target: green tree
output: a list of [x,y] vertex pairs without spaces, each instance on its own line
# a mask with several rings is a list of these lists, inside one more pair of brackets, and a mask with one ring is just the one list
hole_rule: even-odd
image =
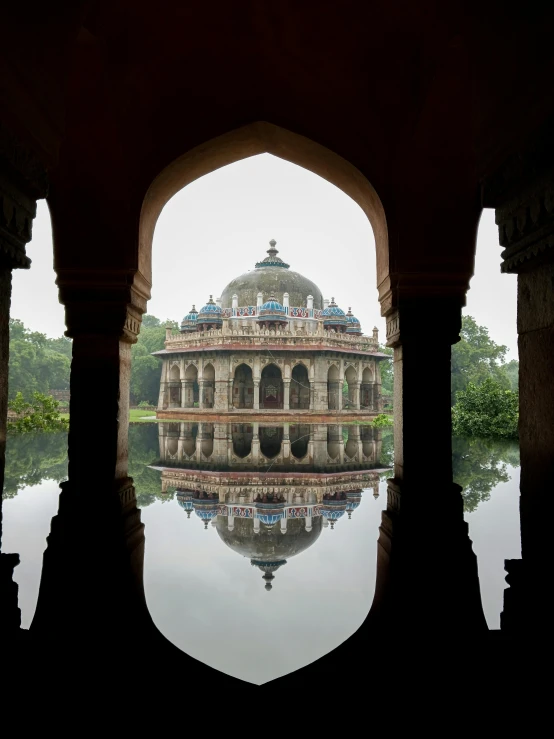
[[451,371],[451,402],[453,406],[456,401],[456,393],[466,390],[470,382],[478,385],[488,378],[491,378],[506,389],[510,389],[510,381],[502,365],[507,351],[507,346],[497,344],[490,338],[487,327],[478,325],[472,316],[463,316],[459,342],[452,347]]
[[394,377],[392,357],[394,353],[393,347],[383,346],[379,346],[378,351],[390,356],[392,360],[384,360],[379,363],[380,373],[381,373],[382,393],[389,395],[393,395]]
[[452,410],[452,426],[454,435],[461,436],[471,436],[483,438],[518,438],[518,423],[519,403],[518,394],[506,389],[499,383],[488,377],[479,386],[470,381],[466,390],[457,393],[455,406]]
[[58,411],[59,403],[52,397],[34,391],[32,402],[26,402],[21,392],[17,392],[15,399],[9,401],[8,408],[19,416],[14,420],[9,420],[7,425],[8,433],[24,433],[42,431],[60,431],[67,430],[69,425],[67,419],[61,419]]
[[54,432],[46,434],[39,433],[35,434],[9,435],[7,440],[3,498],[13,498],[22,488],[38,485],[44,480],[53,480],[59,483],[67,478],[68,459],[67,450],[67,432]]
[[20,391],[26,400],[31,400],[35,391],[46,395],[52,390],[64,390],[69,388],[71,347],[72,341],[63,337],[56,339],[48,339],[45,334],[29,331],[19,319],[10,319],[9,326],[10,343],[9,348],[10,353],[9,370],[9,398],[13,400]]
[[130,388],[132,401],[135,405],[144,400],[152,405],[157,405],[160,385],[161,362],[159,358],[151,356],[152,352],[158,351],[164,348],[164,344],[166,332],[165,326],[170,325],[174,328],[178,328],[177,321],[162,321],[154,316],[144,315],[140,332],[137,343],[132,348],[132,362]]
[[516,360],[512,360],[504,365],[503,364],[503,369],[510,382],[510,386],[512,391],[517,392],[519,391],[519,362]]
[[479,504],[489,500],[491,491],[500,483],[509,481],[510,477],[507,468],[508,464],[515,467],[519,465],[519,451],[517,443],[510,441],[505,441],[455,437],[453,441],[453,480],[464,488],[462,492],[465,512],[473,512]]

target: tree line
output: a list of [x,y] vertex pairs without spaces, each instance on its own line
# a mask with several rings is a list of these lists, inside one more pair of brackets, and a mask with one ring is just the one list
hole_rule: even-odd
[[[488,436],[510,438],[517,436],[518,392],[519,363],[515,360],[506,362],[507,347],[492,340],[486,327],[478,325],[473,316],[463,316],[459,342],[452,347],[451,404],[453,408],[453,429],[456,434],[472,436]],[[25,401],[32,402],[36,392],[47,395],[55,390],[65,390],[69,388],[70,363],[72,343],[66,336],[51,340],[41,333],[31,331],[18,319],[10,319],[10,336],[9,398],[13,401],[19,392]],[[130,388],[132,404],[146,403],[157,406],[159,391],[161,361],[151,353],[164,348],[166,324],[178,329],[177,321],[163,321],[152,315],[144,315],[137,343],[132,346],[132,366]],[[393,362],[381,362],[382,390],[385,395],[393,395]],[[381,345],[380,351],[391,356],[394,350]],[[431,370],[428,390],[431,396],[433,391]]]

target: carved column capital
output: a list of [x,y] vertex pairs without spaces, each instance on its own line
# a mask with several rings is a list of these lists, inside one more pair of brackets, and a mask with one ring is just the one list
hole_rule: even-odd
[[501,270],[505,273],[517,273],[531,269],[540,264],[554,261],[554,169],[538,178],[531,184],[527,186],[515,197],[496,208],[495,218],[499,231],[499,243],[503,248]]
[[45,168],[40,161],[29,148],[22,145],[4,125],[0,124],[0,265],[12,268],[28,268],[31,262],[25,253],[25,245],[31,240],[32,230],[32,222],[36,214],[36,200],[47,196],[48,188],[48,180]]
[[106,272],[91,270],[84,271],[63,269],[58,272],[57,284],[59,288],[60,301],[65,305],[67,330],[65,335],[72,337],[90,335],[116,336],[121,340],[132,344],[137,341],[143,314],[146,312],[147,302],[150,296],[150,284],[137,272],[117,270]]
[[462,300],[460,296],[453,296],[440,298],[414,298],[405,301],[397,308],[390,311],[386,318],[386,345],[393,347],[407,343],[421,342],[431,328],[434,340],[444,340],[451,344],[457,343],[460,339]]

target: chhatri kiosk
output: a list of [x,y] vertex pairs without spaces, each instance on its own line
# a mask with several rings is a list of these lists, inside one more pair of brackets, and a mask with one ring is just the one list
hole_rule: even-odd
[[179,334],[168,328],[164,349],[154,354],[163,358],[158,409],[158,417],[170,418],[210,409],[217,413],[297,412],[324,415],[331,411],[335,414],[374,415],[382,411],[380,363],[390,358],[379,351],[377,328],[373,329],[372,336],[363,335],[360,323],[349,307],[346,313],[331,299],[324,299],[320,290],[311,280],[293,271],[279,256],[273,239],[266,257],[255,265],[255,269],[232,280],[214,302],[212,296],[198,312],[194,305],[182,321]]

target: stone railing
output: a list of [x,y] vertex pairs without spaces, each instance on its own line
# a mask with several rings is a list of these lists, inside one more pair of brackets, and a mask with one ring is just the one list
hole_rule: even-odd
[[172,332],[165,342],[165,347],[167,351],[185,349],[204,348],[213,346],[234,344],[242,346],[263,346],[269,344],[276,345],[306,347],[320,350],[323,348],[372,352],[378,351],[378,343],[373,337],[344,334],[340,334],[330,331],[321,330],[315,333],[309,333],[300,330],[292,331],[287,329],[277,330],[264,330],[257,326],[237,329],[221,329],[185,334]]

